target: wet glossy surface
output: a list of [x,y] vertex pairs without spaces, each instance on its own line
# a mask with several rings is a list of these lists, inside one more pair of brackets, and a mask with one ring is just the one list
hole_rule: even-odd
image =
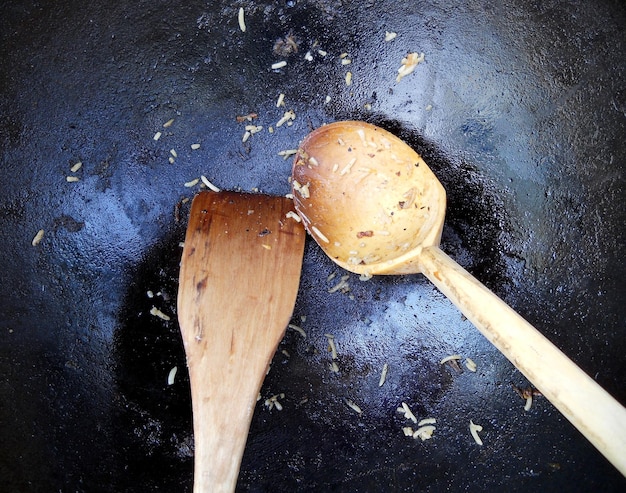
[[[6,8],[0,23],[0,187],[0,287],[0,414],[2,491],[190,491],[192,470],[191,414],[183,351],[175,314],[179,255],[188,206],[179,202],[199,189],[183,185],[202,174],[221,188],[287,194],[291,163],[276,154],[294,147],[312,128],[337,119],[363,119],[393,132],[419,151],[446,188],[449,202],[441,247],[515,308],[618,399],[626,403],[624,258],[626,89],[624,71],[626,10],[620,2],[424,2],[408,8],[400,2],[246,2],[246,33],[237,24],[238,3],[148,2],[119,6],[97,1],[51,4],[23,1]],[[422,276],[347,280],[351,291],[328,293],[343,274],[309,240],[294,321],[307,332],[306,340],[289,328],[264,385],[244,457],[239,486],[242,491],[357,491],[624,490],[624,479],[540,396],[527,414],[511,386],[528,384]],[[395,410],[404,400],[419,418],[437,417],[436,434],[426,443],[402,436],[407,422]],[[425,63],[396,85],[395,77],[401,59],[409,51],[425,52]],[[476,374],[438,365],[441,358],[458,352],[479,364]],[[264,129],[242,144],[245,125],[234,118],[254,111]],[[298,54],[273,54],[274,42],[291,32],[299,44]],[[483,448],[474,444],[467,428],[470,418],[483,426]],[[326,334],[334,334],[339,372],[332,372]],[[263,400],[282,392],[283,411],[265,409]],[[292,126],[274,127],[288,108],[297,114]],[[148,313],[154,305],[172,318],[167,322]],[[384,362],[390,366],[385,385],[377,386]],[[179,368],[174,385],[166,385],[171,367]],[[40,228],[46,232],[36,248],[30,242]],[[397,31],[397,39],[384,43],[384,31]],[[270,64],[286,59],[287,67],[271,71]],[[280,92],[285,94],[285,108],[274,106]],[[346,399],[359,405],[362,416],[346,405]],[[342,65],[338,56],[345,52],[353,63]],[[344,83],[347,70],[353,72],[352,86]]]

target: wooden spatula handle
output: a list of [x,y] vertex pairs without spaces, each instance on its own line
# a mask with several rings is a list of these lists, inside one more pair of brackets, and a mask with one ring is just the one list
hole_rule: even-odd
[[215,193],[204,192],[195,197],[191,210],[181,264],[178,303],[178,314],[190,377],[193,412],[195,452],[194,493],[234,491],[251,420],[259,391],[269,365],[292,314],[298,289],[305,237],[303,225],[286,216],[293,208],[292,201],[282,197],[226,192]]
[[427,247],[422,250],[419,259],[421,271],[446,295],[492,344],[498,348],[541,392],[622,474],[626,475],[626,409],[567,357],[545,337],[491,291],[484,286],[437,247]]

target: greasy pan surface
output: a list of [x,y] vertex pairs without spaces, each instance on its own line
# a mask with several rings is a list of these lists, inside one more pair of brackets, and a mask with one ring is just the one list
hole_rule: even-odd
[[[626,9],[621,1],[450,1],[126,2],[10,2],[0,20],[0,410],[0,491],[191,491],[192,471],[191,409],[184,355],[175,313],[179,261],[189,203],[182,203],[200,188],[183,184],[203,175],[221,188],[287,194],[291,162],[276,154],[294,147],[314,127],[340,119],[363,119],[399,135],[423,155],[448,192],[448,212],[441,247],[524,316],[621,402],[626,402],[626,321],[625,256]],[[513,388],[529,384],[422,276],[382,277],[363,282],[351,274],[348,291],[329,292],[343,274],[309,240],[293,320],[308,337],[289,328],[266,379],[253,420],[238,487],[243,491],[592,491],[624,491],[625,479],[541,396],[527,412]],[[405,438],[401,427],[411,424],[395,410],[405,401],[417,417],[438,419],[432,440]],[[425,62],[398,83],[394,81],[403,56],[413,51],[425,53]],[[438,364],[443,357],[458,353],[477,362],[477,373]],[[234,118],[254,111],[263,130],[242,143],[246,123]],[[469,435],[469,419],[483,426],[481,447]],[[333,372],[326,334],[334,335],[338,372]],[[264,400],[283,392],[282,411],[265,407]],[[273,52],[275,40],[291,35],[299,51],[287,54],[290,38]],[[275,126],[289,108],[296,113],[292,125]],[[238,7],[245,6],[246,33],[239,30]],[[377,385],[384,363],[390,368],[384,386]],[[169,316],[169,321],[150,314],[152,306]],[[173,366],[179,369],[172,386],[166,380]],[[45,235],[36,247],[30,243],[41,228]],[[279,93],[285,93],[285,107],[275,107]],[[395,39],[385,43],[385,31],[398,32]],[[283,69],[270,69],[280,59],[289,62]],[[341,65],[342,52],[353,63]],[[346,402],[360,406],[360,416]]]

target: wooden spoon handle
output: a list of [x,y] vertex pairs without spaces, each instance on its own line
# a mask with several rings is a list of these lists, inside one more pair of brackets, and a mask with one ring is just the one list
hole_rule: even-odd
[[423,249],[419,258],[421,271],[446,295],[492,344],[502,352],[537,388],[622,474],[626,475],[626,409],[568,358],[545,337],[511,308],[437,247],[431,246]]

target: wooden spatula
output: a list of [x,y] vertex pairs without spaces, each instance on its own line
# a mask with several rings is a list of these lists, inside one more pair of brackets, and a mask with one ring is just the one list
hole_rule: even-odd
[[304,229],[300,223],[285,216],[294,206],[288,198],[230,192],[200,192],[192,203],[181,263],[178,299],[178,317],[187,358],[191,387],[195,450],[194,493],[234,491],[255,404],[270,362],[290,320],[298,291],[305,237]]

